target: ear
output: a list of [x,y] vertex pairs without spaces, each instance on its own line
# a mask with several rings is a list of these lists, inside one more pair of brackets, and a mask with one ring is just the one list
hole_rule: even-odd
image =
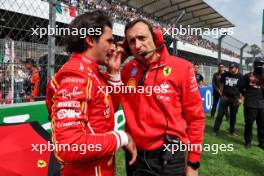
[[96,40],[95,42],[95,39],[90,36],[87,36],[85,39],[86,45],[87,43],[88,48],[92,48],[95,44]]

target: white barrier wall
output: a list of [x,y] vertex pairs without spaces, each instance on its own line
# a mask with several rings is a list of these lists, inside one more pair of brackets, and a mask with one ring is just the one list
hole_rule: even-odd
[[[197,54],[205,56],[210,56],[208,57],[216,58],[217,60],[218,56],[218,52],[211,50],[207,49],[197,46],[187,43],[185,43],[181,41],[180,40],[177,44],[179,50],[181,50]],[[222,53],[221,55],[221,59],[223,60],[235,62],[239,63],[240,62],[239,58],[232,57]]]

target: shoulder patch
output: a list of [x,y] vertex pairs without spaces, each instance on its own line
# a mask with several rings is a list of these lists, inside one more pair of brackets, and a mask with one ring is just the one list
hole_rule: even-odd
[[137,67],[136,67],[132,68],[132,69],[130,73],[130,74],[133,78],[137,73],[138,71]]

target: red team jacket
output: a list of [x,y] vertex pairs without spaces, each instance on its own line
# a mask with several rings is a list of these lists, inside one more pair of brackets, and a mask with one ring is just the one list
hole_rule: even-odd
[[[83,57],[78,54],[73,54],[69,61],[58,71],[49,83],[47,87],[47,91],[46,102],[52,124],[52,129],[53,143],[58,145],[63,144],[70,144],[73,146],[83,147],[76,149],[71,148],[70,151],[60,149],[55,152],[56,158],[63,163],[62,175],[94,176],[98,175],[103,176],[110,176],[114,175],[114,152],[121,146],[126,145],[127,141],[126,137],[124,137],[124,132],[114,132],[114,104],[118,105],[119,103],[118,98],[113,104],[114,96],[99,91],[99,86],[106,86],[109,78],[108,76],[100,72],[97,63],[91,59]],[[84,148],[86,148],[86,152],[82,152]]]
[[[188,144],[188,140],[190,144],[202,144],[205,116],[203,109],[202,102],[195,76],[195,72],[191,63],[183,59],[169,55],[166,47],[163,47],[161,53],[160,51],[161,57],[157,62],[149,64],[149,69],[145,69],[145,80],[141,78],[145,68],[137,60],[132,60],[124,66],[122,73],[122,80],[125,86],[139,86],[139,80],[144,80],[145,93],[127,93],[122,95],[122,104],[126,119],[126,131],[131,134],[132,138],[134,139],[138,150],[152,150],[161,148],[164,141],[164,133],[177,136],[183,143]],[[188,160],[193,162],[200,161],[201,150],[194,151],[189,151]],[[151,96],[149,93],[150,87],[156,87],[155,94],[153,90]]]

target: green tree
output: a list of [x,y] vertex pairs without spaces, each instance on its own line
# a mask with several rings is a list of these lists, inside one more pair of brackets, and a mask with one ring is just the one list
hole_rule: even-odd
[[253,58],[254,59],[256,55],[257,55],[261,53],[261,49],[258,45],[254,44],[250,46],[251,50],[250,49],[249,53],[252,54]]

